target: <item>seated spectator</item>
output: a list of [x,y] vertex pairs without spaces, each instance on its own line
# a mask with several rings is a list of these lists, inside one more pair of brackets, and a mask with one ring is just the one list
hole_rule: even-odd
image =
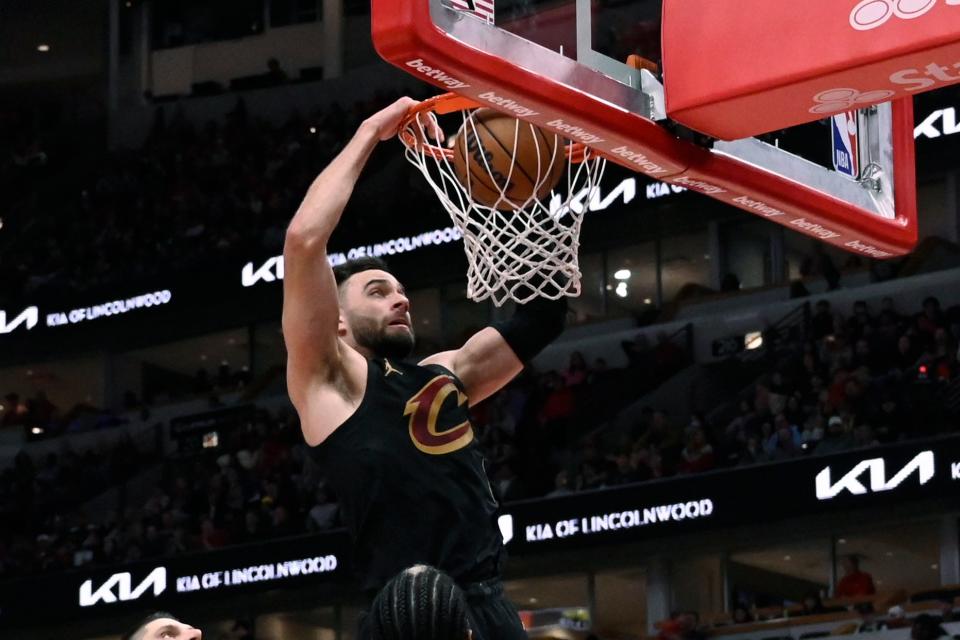
[[589,371],[584,357],[582,353],[578,351],[573,351],[570,356],[568,367],[561,373],[565,385],[569,387],[575,387],[586,383]]
[[818,341],[834,333],[834,317],[832,313],[829,301],[825,300],[819,300],[815,306],[815,311],[811,320],[812,337]]
[[679,473],[697,473],[715,468],[715,458],[713,448],[708,442],[703,428],[697,428],[688,433],[686,446],[681,450],[681,460],[678,469]]
[[876,592],[872,576],[868,573],[860,570],[860,566],[859,557],[855,555],[848,555],[843,557],[842,564],[844,575],[837,584],[834,596],[838,598],[872,595]]
[[819,455],[825,455],[849,450],[852,446],[852,441],[846,429],[844,420],[838,415],[832,415],[827,422],[827,431],[824,438],[816,447],[815,452]]
[[910,622],[907,618],[903,606],[896,605],[889,608],[888,611],[886,623],[888,629],[896,629],[908,627],[910,626]]

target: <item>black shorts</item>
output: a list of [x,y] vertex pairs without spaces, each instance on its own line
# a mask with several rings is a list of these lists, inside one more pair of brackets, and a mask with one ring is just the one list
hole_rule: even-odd
[[[504,596],[502,583],[498,578],[467,585],[464,589],[469,609],[470,626],[473,640],[526,640],[528,637],[522,626],[517,610]],[[362,612],[359,622],[359,640],[369,640],[368,613]]]

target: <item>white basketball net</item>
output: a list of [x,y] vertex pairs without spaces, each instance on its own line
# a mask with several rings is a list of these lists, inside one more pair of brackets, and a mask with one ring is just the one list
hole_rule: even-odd
[[[469,267],[467,294],[474,302],[490,298],[497,307],[510,299],[522,304],[538,297],[551,299],[579,295],[581,275],[578,260],[579,237],[582,219],[605,168],[605,160],[585,148],[583,162],[569,162],[563,152],[566,141],[555,136],[554,143],[559,150],[552,158],[543,157],[537,144],[538,173],[541,182],[525,202],[515,203],[504,194],[484,156],[483,168],[470,154],[466,154],[469,169],[477,173],[484,171],[490,179],[483,181],[498,186],[501,197],[491,206],[479,203],[472,197],[470,180],[464,185],[457,176],[451,153],[437,153],[440,142],[428,136],[428,118],[436,125],[437,119],[432,111],[418,113],[400,133],[406,147],[406,157],[425,177],[462,234]],[[565,162],[566,187],[562,181],[544,203],[536,195],[551,174],[554,162]],[[508,183],[515,167],[518,135],[522,126],[533,126],[517,120],[510,170],[504,182]],[[480,144],[473,118],[474,109],[463,112],[464,127],[471,127],[473,138]]]

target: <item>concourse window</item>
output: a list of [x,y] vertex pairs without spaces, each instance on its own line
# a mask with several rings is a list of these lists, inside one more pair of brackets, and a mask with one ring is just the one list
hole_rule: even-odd
[[580,270],[582,274],[581,283],[581,296],[568,299],[570,309],[572,313],[570,324],[581,324],[604,318],[604,296],[613,292],[605,292],[605,286],[603,266],[603,257],[601,253],[582,254],[579,259]]
[[646,570],[638,568],[598,572],[595,576],[595,612],[594,629],[601,634],[612,636],[639,637],[646,635],[647,581]]
[[124,382],[125,388],[120,389],[119,393],[132,393],[151,404],[158,405],[211,394],[223,395],[242,391],[251,381],[247,328],[238,328],[126,352],[117,356],[114,362],[116,379]]
[[607,281],[605,285],[610,316],[641,315],[656,308],[657,302],[657,268],[654,242],[645,242],[613,250],[608,253]]
[[664,302],[668,303],[677,300],[685,300],[697,297],[710,284],[710,261],[713,257],[709,255],[707,235],[705,230],[668,236],[662,239],[661,272]]
[[[855,596],[866,590],[871,583],[877,594],[905,590],[909,593],[936,588],[940,583],[939,550],[939,522],[921,522],[892,527],[886,526],[862,533],[845,533],[836,537],[837,583],[835,590],[836,595]],[[847,578],[852,572],[855,577]]]
[[829,591],[831,576],[830,540],[826,538],[814,538],[809,540],[782,543],[754,549],[746,549],[730,554],[727,570],[730,598],[729,611],[739,606],[751,610],[781,607],[785,608],[801,605],[806,597],[824,598]]
[[770,284],[770,224],[765,221],[751,221],[739,218],[721,226],[720,232],[724,252],[724,263],[720,277],[727,278],[729,283],[734,281],[727,276],[735,277],[741,289],[755,288]]
[[697,556],[686,556],[674,559],[670,569],[670,582],[673,595],[673,609],[678,612],[694,615],[699,622],[710,619],[723,610],[723,597],[724,589],[723,582],[722,559],[719,554],[706,554]]
[[521,620],[531,637],[552,637],[551,630],[569,634],[570,629],[587,631],[592,628],[589,613],[588,579],[585,573],[512,580],[504,582],[505,595],[519,611]]

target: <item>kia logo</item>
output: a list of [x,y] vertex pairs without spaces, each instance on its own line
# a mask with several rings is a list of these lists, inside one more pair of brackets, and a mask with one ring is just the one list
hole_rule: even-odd
[[[861,461],[835,483],[831,481],[833,471],[829,466],[821,470],[815,478],[816,495],[819,500],[831,500],[846,490],[853,495],[861,495],[894,490],[916,471],[921,486],[932,480],[935,473],[935,460],[933,451],[925,451],[918,454],[888,480],[885,461],[882,457]],[[868,472],[866,486],[862,481],[862,476]]]
[[15,330],[23,324],[26,330],[31,330],[39,323],[39,311],[37,306],[32,306],[27,308],[17,316],[8,322],[6,311],[0,311],[0,334],[8,334]]
[[90,607],[100,603],[109,604],[136,600],[152,588],[154,597],[158,596],[165,591],[167,584],[167,576],[165,567],[157,567],[135,588],[132,588],[131,575],[128,571],[111,575],[99,588],[93,591],[93,580],[87,580],[81,585],[79,593],[79,603],[81,607]]

